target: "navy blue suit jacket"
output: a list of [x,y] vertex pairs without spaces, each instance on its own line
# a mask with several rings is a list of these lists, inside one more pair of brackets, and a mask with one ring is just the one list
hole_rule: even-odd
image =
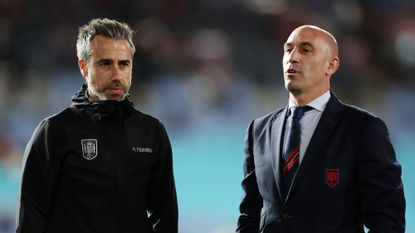
[[282,138],[287,110],[287,106],[254,121],[249,125],[246,136],[244,168],[244,178],[242,182],[243,196],[240,206],[240,216],[238,220],[237,233],[347,233],[363,233],[363,224],[368,228],[370,233],[403,233],[405,226],[405,202],[401,177],[401,168],[397,161],[387,128],[381,119],[361,109],[342,103],[332,94],[312,137],[286,199],[282,200],[280,190],[280,160]]

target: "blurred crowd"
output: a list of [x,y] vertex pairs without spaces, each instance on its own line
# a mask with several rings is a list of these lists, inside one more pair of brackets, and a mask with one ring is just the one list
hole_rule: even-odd
[[76,0],[58,1],[0,0],[0,233],[12,233],[14,212],[22,152],[34,129],[41,119],[64,109],[83,81],[78,69],[75,46],[78,28],[94,17],[108,17],[128,22],[136,31],[135,36],[136,52],[133,65],[133,82],[131,97],[138,109],[156,116],[164,122],[173,138],[190,134],[196,130],[228,130],[235,126],[247,125],[250,120],[286,104],[288,96],[283,87],[281,60],[282,56],[282,46],[291,30],[302,24],[314,24],[331,32],[338,40],[340,51],[340,68],[333,78],[332,89],[337,95],[348,102],[368,109],[382,117],[388,125],[394,140],[415,137],[415,77],[415,3],[411,0],[211,0],[96,0],[88,1]]

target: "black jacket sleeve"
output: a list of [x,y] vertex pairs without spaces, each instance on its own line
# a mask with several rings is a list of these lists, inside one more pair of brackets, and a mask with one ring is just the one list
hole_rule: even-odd
[[262,207],[263,203],[262,198],[259,192],[255,171],[254,157],[253,152],[253,144],[252,133],[254,122],[251,123],[247,130],[246,134],[244,151],[245,155],[243,168],[244,176],[242,183],[243,195],[242,200],[240,204],[240,215],[238,219],[238,224],[236,232],[240,233],[259,233],[260,214]]
[[150,214],[150,219],[153,226],[153,232],[162,233],[178,233],[178,210],[176,192],[173,171],[172,151],[169,139],[164,127],[161,123],[159,123],[161,140],[160,145],[160,160],[152,173],[148,195],[149,199],[148,209]]
[[17,233],[42,233],[46,232],[50,213],[51,205],[59,171],[59,162],[52,157],[53,152],[51,147],[52,143],[52,139],[49,122],[46,119],[39,124],[34,133],[26,148],[23,159],[23,171],[21,181],[20,197],[18,211],[16,230]]
[[362,193],[362,215],[364,223],[371,233],[403,233],[405,230],[405,201],[401,176],[401,168],[397,161],[393,147],[390,141],[388,130],[382,120],[378,118],[371,118],[362,133],[358,147],[359,163],[358,173],[360,189]]

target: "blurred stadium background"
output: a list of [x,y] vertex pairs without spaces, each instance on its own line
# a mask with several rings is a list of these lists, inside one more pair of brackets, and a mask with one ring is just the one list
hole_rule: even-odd
[[414,154],[415,124],[415,4],[413,0],[185,0],[94,0],[90,1],[74,0],[58,1],[0,0],[0,233],[13,233],[22,154],[25,146],[36,126],[42,118],[62,110],[70,104],[70,98],[81,85],[82,79],[77,67],[75,45],[78,27],[95,17],[108,17],[128,22],[136,31],[135,42],[138,49],[134,62],[134,80],[131,95],[138,109],[156,116],[165,123],[173,145],[175,173],[180,209],[180,233],[234,233],[241,194],[240,182],[242,178],[242,151],[245,128],[251,120],[287,103],[287,94],[283,87],[281,61],[283,43],[292,29],[302,24],[315,24],[333,33],[339,42],[341,67],[332,80],[332,90],[345,101],[365,108],[382,117],[388,125],[398,158],[403,168],[403,177],[407,201],[407,233],[415,233],[415,159]]

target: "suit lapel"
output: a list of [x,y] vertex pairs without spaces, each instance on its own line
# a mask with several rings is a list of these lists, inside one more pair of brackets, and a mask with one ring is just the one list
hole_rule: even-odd
[[284,130],[285,124],[284,126],[285,118],[285,117],[287,113],[287,106],[280,114],[276,115],[276,117],[272,125],[270,136],[271,138],[271,152],[272,169],[273,171],[278,193],[280,195],[280,199],[282,197],[280,189],[280,166],[281,150],[282,134]]
[[291,188],[287,196],[287,199],[295,189],[296,185],[300,182],[304,175],[310,170],[310,166],[315,159],[319,156],[319,154],[324,152],[324,148],[327,144],[333,132],[343,116],[340,113],[343,108],[343,104],[331,93],[331,97],[325,109],[322,114],[318,124],[309,143],[308,147],[305,153],[302,161],[295,177]]

